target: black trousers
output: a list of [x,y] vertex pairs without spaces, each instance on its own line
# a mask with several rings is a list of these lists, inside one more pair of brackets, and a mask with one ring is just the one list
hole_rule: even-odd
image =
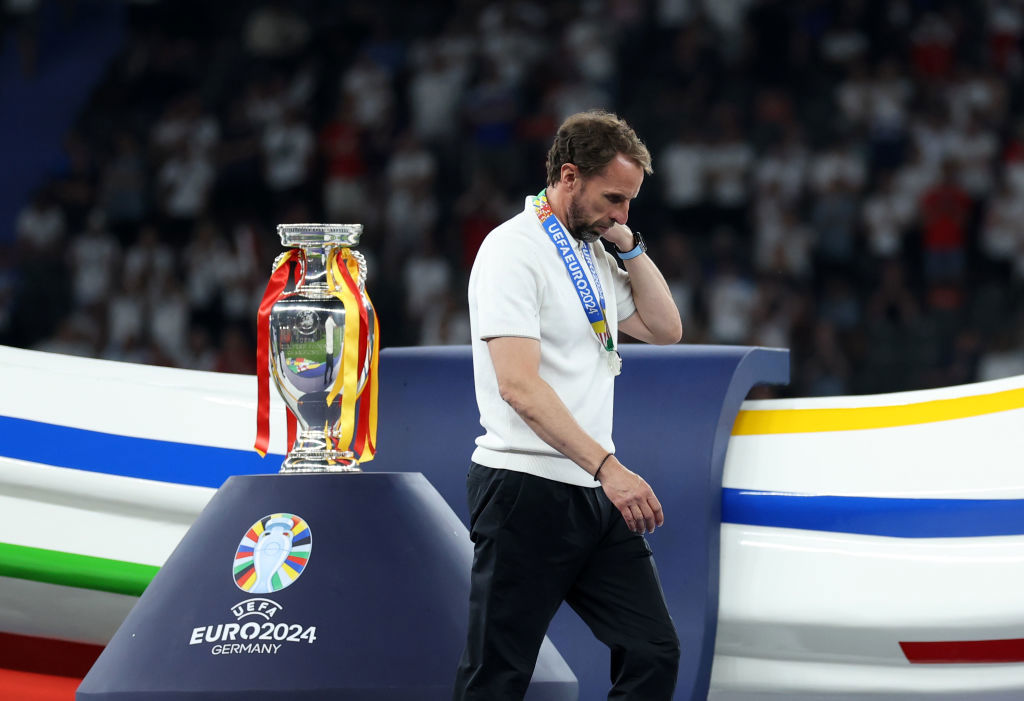
[[564,599],[611,650],[610,700],[666,701],[672,698],[678,670],[679,643],[664,597],[650,549],[644,537],[630,532],[621,516],[601,489],[578,487],[522,473],[472,464],[467,479],[471,539],[475,545],[471,580],[470,615],[467,644],[457,671],[453,701],[518,701],[524,698],[547,627]]

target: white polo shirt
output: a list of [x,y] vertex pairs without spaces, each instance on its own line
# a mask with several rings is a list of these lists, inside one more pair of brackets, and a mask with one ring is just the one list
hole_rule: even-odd
[[[612,433],[614,378],[604,350],[590,324],[562,258],[542,226],[528,196],[523,212],[489,232],[476,257],[469,280],[469,302],[476,397],[485,434],[477,438],[472,461],[490,467],[519,471],[570,484],[591,487],[600,485],[590,474],[543,441],[501,397],[486,340],[497,337],[525,337],[540,340],[540,377],[550,384],[583,429],[609,452],[614,452]],[[605,296],[607,322],[612,338],[617,338],[618,323],[636,312],[628,276],[599,242],[583,244],[570,237],[593,290],[597,290],[580,248],[588,244]]]

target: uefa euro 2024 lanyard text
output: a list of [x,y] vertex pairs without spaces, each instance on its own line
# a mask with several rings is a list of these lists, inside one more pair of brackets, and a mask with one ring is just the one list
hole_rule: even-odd
[[554,214],[548,202],[545,188],[533,200],[534,210],[542,226],[557,250],[580,300],[583,309],[602,349],[608,366],[613,375],[617,376],[621,373],[622,361],[617,351],[606,320],[605,301],[602,284],[592,257],[589,245],[584,242],[581,246],[581,251],[594,280],[598,294],[594,295],[590,282],[573,251],[571,240]]

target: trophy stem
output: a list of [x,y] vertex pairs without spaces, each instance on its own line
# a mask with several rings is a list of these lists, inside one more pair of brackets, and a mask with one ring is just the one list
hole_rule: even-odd
[[307,295],[314,290],[325,293],[327,289],[327,261],[330,254],[336,247],[332,246],[315,246],[303,245],[304,260],[303,285]]

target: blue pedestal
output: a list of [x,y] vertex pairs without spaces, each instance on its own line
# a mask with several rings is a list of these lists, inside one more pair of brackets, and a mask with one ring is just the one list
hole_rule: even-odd
[[[218,491],[135,606],[80,686],[76,701],[272,700],[448,701],[465,637],[472,548],[463,524],[421,473],[354,473],[335,475],[279,475],[232,477]],[[577,698],[577,680],[550,642],[545,642],[527,699],[534,701],[570,701]],[[272,565],[252,566],[251,546],[264,522],[266,534],[256,559],[264,563],[281,552]],[[254,579],[269,583],[263,592],[241,588]],[[277,562],[290,552],[287,568],[277,569]]]
[[[682,657],[674,701],[705,701],[708,693],[717,625],[722,478],[726,449],[737,412],[750,389],[757,384],[784,384],[790,379],[788,350],[735,346],[678,345],[659,347],[627,343],[620,348],[625,364],[616,384],[614,436],[618,458],[650,482],[665,509],[666,524],[649,537],[670,609],[681,641]],[[465,477],[476,437],[482,434],[474,393],[470,347],[387,349],[381,353],[381,376],[379,454],[370,469],[402,470],[410,464],[421,470],[461,517],[467,520]],[[578,677],[582,701],[605,698],[609,687],[609,652],[565,604],[548,628],[550,637]],[[429,460],[423,460],[423,446],[432,446]]]

